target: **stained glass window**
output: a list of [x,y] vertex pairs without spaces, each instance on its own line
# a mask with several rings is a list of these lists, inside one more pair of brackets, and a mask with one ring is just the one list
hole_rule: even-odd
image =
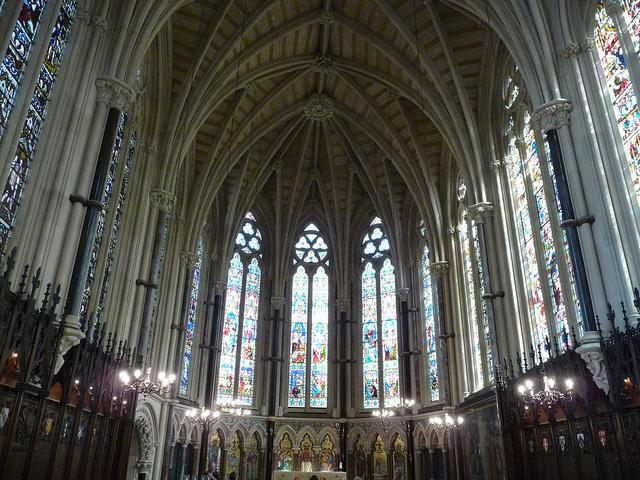
[[361,278],[362,325],[363,393],[363,408],[389,407],[397,405],[400,399],[399,382],[397,311],[396,285],[394,267],[390,257],[390,245],[380,218],[376,217],[370,224],[362,240],[361,253],[363,261],[363,269]]
[[[0,249],[5,249],[13,224],[46,115],[50,99],[50,95],[57,77],[71,26],[76,14],[76,0],[64,0],[59,10],[43,63],[40,69],[34,92],[31,99],[16,151],[0,202]],[[0,142],[4,133],[31,50],[45,4],[44,0],[24,0],[16,25],[11,35],[8,48],[0,70]]]
[[[629,70],[620,36],[614,21],[607,13],[603,3],[599,1],[596,18],[595,41],[599,53],[610,97],[618,123],[619,130],[625,150],[630,177],[634,185],[636,196],[640,196],[640,116],[635,89],[631,82]],[[639,42],[640,20],[638,13],[640,9],[637,1],[625,0],[625,16],[635,44],[629,47],[637,53],[639,52]]]
[[204,246],[202,237],[200,237],[197,250],[197,261],[193,271],[193,275],[189,299],[185,337],[185,343],[183,355],[181,376],[180,377],[180,394],[186,394],[188,390],[191,370],[194,336],[198,310],[198,302],[200,291],[201,276],[204,257]]
[[92,288],[96,275],[98,266],[98,262],[101,246],[104,239],[107,228],[107,221],[110,210],[114,187],[116,182],[121,150],[124,139],[127,114],[123,112],[120,114],[115,141],[112,151],[111,158],[107,171],[102,198],[103,209],[99,212],[98,217],[95,236],[91,251],[89,262],[89,268],[85,282],[80,312],[81,319],[86,319],[88,311]]
[[256,345],[262,272],[260,264],[262,253],[262,236],[252,213],[248,212],[236,236],[234,253],[228,269],[226,298],[218,383],[217,400],[219,404],[235,401],[242,405],[253,405],[255,389],[255,375]]
[[440,398],[440,391],[437,352],[437,333],[434,308],[434,300],[432,280],[430,269],[430,254],[428,245],[424,245],[421,262],[422,270],[423,315],[425,333],[424,338],[424,351],[428,382],[428,394],[430,401],[438,401]]
[[289,401],[288,403],[290,407],[304,407],[306,396],[307,333],[308,311],[308,293],[309,287],[308,276],[303,266],[299,266],[293,278],[290,351],[289,362],[290,360],[289,385]]
[[476,280],[476,276],[473,247],[473,231],[465,219],[460,226],[460,237],[463,254],[463,263],[467,301],[467,314],[468,314],[471,337],[474,367],[473,372],[476,385],[478,389],[484,387],[484,373],[482,349],[480,333],[477,318],[478,309],[477,304],[478,300],[477,295]]
[[137,143],[137,135],[135,131],[130,135],[126,158],[115,208],[108,245],[102,282],[98,304],[96,308],[96,319],[99,321],[101,317],[107,295],[111,273],[120,234],[120,227],[122,222],[122,218],[130,182],[130,176],[134,166]]
[[543,342],[548,333],[547,318],[542,285],[538,265],[534,235],[534,231],[529,213],[528,197],[526,185],[526,176],[524,163],[521,159],[514,140],[510,144],[508,163],[508,168],[515,210],[517,231],[522,257],[522,267],[524,272],[528,303],[534,341],[538,343]]
[[329,278],[328,274],[329,256],[328,246],[318,227],[310,222],[294,245],[294,264],[296,268],[292,283],[291,335],[290,336],[288,406],[294,408],[327,408],[328,400]]
[[[0,141],[2,140],[17,94],[34,42],[41,20],[43,11],[47,3],[47,0],[24,0],[16,23],[10,36],[9,44],[0,69]],[[64,2],[73,3],[75,8],[75,2]]]

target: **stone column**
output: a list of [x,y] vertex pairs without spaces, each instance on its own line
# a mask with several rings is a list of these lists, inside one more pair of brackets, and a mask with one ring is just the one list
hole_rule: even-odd
[[[500,357],[500,353],[498,347],[495,322],[494,299],[498,295],[493,293],[492,287],[488,245],[487,244],[486,223],[492,220],[494,209],[493,203],[485,202],[481,202],[471,206],[467,210],[467,217],[475,223],[476,230],[479,246],[479,262],[482,268],[482,280],[484,284],[484,291],[480,292],[484,308],[486,312],[489,330],[489,340],[491,351],[491,359],[494,364],[498,362]],[[487,364],[487,371],[484,375],[492,378],[494,372],[490,371],[493,365]],[[490,352],[485,352],[488,358]],[[484,331],[479,333],[484,336]]]
[[[577,294],[580,302],[581,315],[584,322],[584,331],[597,331],[590,292],[586,273],[586,269],[577,227],[593,223],[593,217],[577,219],[575,213],[570,191],[560,141],[561,130],[565,130],[561,135],[570,137],[569,127],[570,123],[570,116],[574,106],[570,101],[563,99],[558,99],[536,108],[532,116],[532,123],[534,127],[542,131],[546,136],[549,147],[548,155],[555,174],[556,186],[558,198],[562,212],[561,226],[565,229],[569,250],[572,262]],[[589,245],[595,250],[595,245],[589,233]],[[567,297],[570,292],[565,292],[565,302]],[[558,244],[563,239],[557,239]]]
[[[561,226],[565,229],[574,272],[577,294],[581,305],[584,333],[580,340],[580,345],[576,350],[583,358],[592,374],[597,385],[608,393],[608,382],[599,340],[587,275],[587,269],[581,246],[581,239],[585,241],[588,251],[596,252],[591,226],[595,220],[589,214],[578,219],[574,210],[561,144],[571,144],[571,135],[569,130],[571,113],[573,109],[572,103],[564,99],[558,99],[537,108],[532,117],[533,125],[546,134],[550,150],[549,155],[555,174],[559,200],[563,216]],[[600,281],[599,269],[596,256],[592,254],[591,268],[599,274],[589,277],[597,282],[593,287],[605,292],[604,287]],[[568,296],[566,291],[565,302]]]
[[[211,408],[215,401],[215,397],[217,393],[218,354],[220,350],[218,341],[220,328],[220,317],[222,310],[223,299],[226,286],[225,282],[219,280],[213,281],[213,302],[207,300],[207,305],[213,307],[207,319],[209,326],[209,333],[208,344],[202,346],[208,350],[208,356],[206,376],[205,395],[204,403],[207,408]],[[203,339],[203,343],[208,340]]]
[[85,285],[90,266],[91,255],[97,232],[99,213],[104,207],[102,200],[107,176],[112,157],[112,151],[117,131],[120,113],[128,108],[129,104],[135,99],[135,93],[131,87],[115,78],[100,77],[96,80],[97,96],[97,104],[95,118],[100,118],[106,114],[107,120],[103,134],[90,192],[88,198],[77,194],[72,195],[68,198],[73,204],[77,203],[86,208],[79,243],[76,250],[75,259],[65,306],[65,312],[63,320],[63,327],[64,331],[56,361],[56,371],[62,366],[66,352],[79,343],[84,336],[80,313]]
[[428,449],[429,455],[429,479],[431,480],[435,480],[435,474],[436,476],[435,467],[435,458],[434,451],[433,447]]
[[172,210],[174,202],[174,195],[169,192],[160,189],[156,189],[151,191],[151,200],[158,211],[155,234],[150,262],[148,279],[145,281],[137,281],[146,288],[139,336],[136,351],[136,364],[140,366],[144,363],[148,348],[151,333],[154,321],[154,307],[157,300],[157,289],[164,261],[164,253],[166,246],[170,212]]
[[190,303],[190,296],[192,288],[194,271],[199,258],[196,253],[187,251],[180,254],[180,259],[185,267],[185,272],[183,290],[183,300],[181,308],[181,313],[178,325],[172,323],[171,328],[177,330],[177,346],[175,354],[173,369],[180,380],[183,366],[183,354],[185,346],[185,333],[189,315]]
[[[266,389],[269,393],[267,401],[268,403],[267,412],[270,417],[273,417],[281,415],[278,405],[278,401],[280,392],[280,387],[279,379],[282,374],[281,370],[282,358],[282,346],[283,334],[282,330],[283,318],[283,313],[286,303],[286,298],[279,296],[273,296],[271,300],[272,314],[270,319],[269,334],[267,338],[271,338],[271,342],[269,348],[269,354],[266,359],[270,364],[270,369],[269,382]],[[267,422],[267,440],[266,463],[268,467],[265,473],[265,480],[270,480],[272,472],[269,470],[273,464],[275,425],[275,421],[270,418]]]
[[445,300],[445,277],[449,271],[449,262],[445,261],[438,261],[430,264],[429,269],[435,280],[436,290],[436,306],[439,334],[439,341],[437,342],[439,354],[439,363],[440,389],[443,394],[446,405],[451,405],[452,399],[450,381],[450,370],[455,371],[455,354],[450,356],[450,352],[454,352],[454,334],[448,332],[447,324]]
[[408,305],[410,288],[398,288],[397,293],[400,311],[400,321],[398,322],[399,330],[399,343],[400,371],[400,389],[402,398],[407,399],[411,398],[412,387],[413,379],[411,374],[410,365],[409,330],[409,324]]

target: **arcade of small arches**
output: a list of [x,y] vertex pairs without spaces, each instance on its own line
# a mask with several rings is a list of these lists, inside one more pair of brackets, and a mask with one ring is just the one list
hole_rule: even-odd
[[0,478],[96,478],[260,480],[377,480],[633,478],[640,467],[640,291],[640,149],[640,0],[609,0],[0,0],[0,172],[4,177],[0,209]]

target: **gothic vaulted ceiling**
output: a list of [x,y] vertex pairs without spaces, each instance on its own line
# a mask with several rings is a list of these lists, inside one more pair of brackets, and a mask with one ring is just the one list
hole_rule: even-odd
[[[439,222],[439,193],[443,177],[454,161],[469,175],[481,157],[477,134],[479,93],[483,80],[482,69],[488,53],[488,32],[477,19],[442,2],[410,0],[197,0],[178,9],[167,26],[172,60],[172,107],[165,148],[183,167],[185,191],[193,216],[202,220],[216,207],[238,222],[252,205],[261,204],[264,216],[275,218],[276,192],[282,193],[282,241],[294,235],[305,217],[314,211],[327,225],[334,240],[343,237],[368,209],[375,208],[391,228],[401,224],[408,205],[432,222]],[[277,187],[275,171],[281,172],[281,187]]]

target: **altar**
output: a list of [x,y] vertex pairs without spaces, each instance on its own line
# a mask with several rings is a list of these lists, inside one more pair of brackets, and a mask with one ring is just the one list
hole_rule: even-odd
[[273,474],[273,480],[309,480],[315,475],[320,480],[347,480],[346,472],[332,471],[305,472],[297,471],[286,471],[276,470]]

